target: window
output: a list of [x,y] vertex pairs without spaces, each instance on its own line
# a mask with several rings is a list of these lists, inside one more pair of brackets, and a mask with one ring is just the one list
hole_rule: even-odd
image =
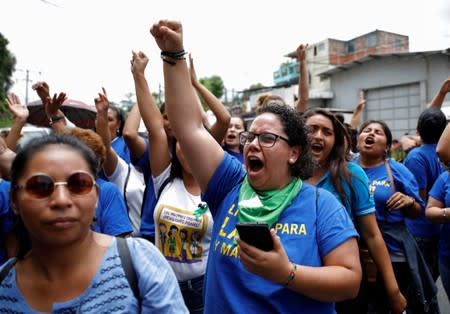
[[325,44],[324,43],[320,43],[318,47],[318,51],[321,52],[325,50]]
[[371,34],[370,33],[367,37],[367,47],[372,47],[376,46],[377,42],[377,38],[375,33]]
[[394,43],[394,47],[398,49],[401,48],[402,44],[402,41],[400,39],[396,39]]
[[353,53],[355,50],[354,44],[353,42],[349,42],[347,45],[347,53]]

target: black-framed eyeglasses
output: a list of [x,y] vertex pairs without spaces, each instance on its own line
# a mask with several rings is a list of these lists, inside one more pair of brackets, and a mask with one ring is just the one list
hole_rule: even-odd
[[24,185],[14,185],[13,188],[17,190],[24,189],[29,194],[35,198],[42,199],[49,197],[58,185],[66,185],[72,196],[80,196],[85,195],[92,191],[93,187],[96,185],[95,180],[91,174],[83,171],[78,171],[71,174],[66,181],[55,182],[52,177],[46,174],[36,174],[27,179]]
[[259,134],[247,131],[245,131],[240,133],[240,144],[244,146],[250,144],[257,136],[259,144],[260,146],[269,148],[274,146],[274,145],[278,139],[281,139],[289,143],[288,139],[282,136],[278,135],[268,132],[261,133]]

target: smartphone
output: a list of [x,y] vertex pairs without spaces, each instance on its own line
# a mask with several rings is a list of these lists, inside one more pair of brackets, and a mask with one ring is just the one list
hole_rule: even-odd
[[268,224],[263,222],[238,222],[236,226],[239,236],[242,240],[250,245],[254,246],[261,250],[266,251],[271,251],[273,248],[273,243],[272,238]]

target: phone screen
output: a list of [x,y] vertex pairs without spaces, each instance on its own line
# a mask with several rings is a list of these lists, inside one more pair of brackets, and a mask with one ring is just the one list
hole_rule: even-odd
[[273,243],[269,227],[267,223],[256,222],[244,223],[240,222],[236,224],[237,231],[238,229],[239,236],[242,240],[250,245],[257,247],[259,249],[266,251],[271,251],[273,248]]

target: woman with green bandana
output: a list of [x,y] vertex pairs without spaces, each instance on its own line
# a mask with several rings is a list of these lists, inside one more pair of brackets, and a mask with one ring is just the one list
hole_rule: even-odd
[[[345,209],[330,192],[316,188],[304,182],[312,173],[314,163],[309,151],[306,128],[301,117],[293,108],[278,104],[269,104],[263,107],[248,131],[240,133],[240,139],[244,147],[244,163],[248,173],[242,169],[241,163],[224,151],[204,128],[198,111],[193,109],[196,105],[195,96],[191,87],[188,68],[185,60],[181,26],[179,22],[163,20],[153,25],[150,31],[161,51],[165,80],[165,92],[168,116],[187,162],[203,192],[203,198],[208,204],[214,219],[213,234],[205,280],[205,313],[334,313],[334,302],[355,297],[358,291],[361,275],[357,241],[358,235]],[[250,245],[239,239],[236,229],[237,222],[266,222],[271,228],[273,249],[267,252]]]

